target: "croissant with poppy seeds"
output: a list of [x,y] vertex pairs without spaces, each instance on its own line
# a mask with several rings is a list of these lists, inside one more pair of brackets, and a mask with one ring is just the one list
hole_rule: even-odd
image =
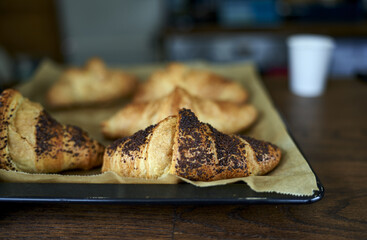
[[131,136],[117,140],[106,148],[103,161],[102,172],[112,171],[123,177],[130,177],[150,179],[157,179],[166,175],[170,174],[194,181],[209,181],[258,175],[264,175],[276,167],[281,157],[281,152],[278,147],[268,142],[257,140],[246,136],[222,134],[210,125],[199,121],[193,112],[187,109],[181,109],[177,116],[168,117],[158,123],[138,132]]
[[82,169],[86,170],[101,165],[104,149],[102,145],[88,136],[86,132],[75,126],[60,124],[47,113],[40,104],[31,101],[23,97],[18,91],[11,89],[5,89],[0,96],[0,169],[20,171],[34,173],[53,173],[71,169]]

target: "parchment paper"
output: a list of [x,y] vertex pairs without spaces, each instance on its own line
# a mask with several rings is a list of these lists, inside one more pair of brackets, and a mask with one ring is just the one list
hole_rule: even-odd
[[[224,65],[212,65],[196,62],[188,64],[193,67],[209,69],[241,83],[250,92],[250,101],[260,112],[258,121],[249,129],[242,133],[259,139],[269,141],[280,147],[282,151],[282,158],[279,165],[271,172],[264,176],[255,176],[210,182],[193,182],[183,179],[182,180],[200,187],[227,184],[239,181],[244,181],[256,192],[273,192],[296,195],[312,195],[314,190],[318,190],[316,179],[308,164],[288,134],[285,126],[273,105],[264,87],[260,81],[255,68],[252,64],[248,63]],[[55,111],[48,109],[44,97],[47,90],[53,82],[57,80],[63,70],[62,67],[46,59],[40,66],[35,75],[29,82],[18,87],[22,94],[31,100],[41,103],[52,116],[62,123],[77,125],[85,130],[92,137],[107,145],[112,142],[103,138],[100,129],[100,123],[111,116],[126,103],[129,99],[122,100],[111,106],[99,106],[95,107],[67,109]],[[0,170],[0,181],[12,182],[82,183],[175,183],[179,181],[177,177],[169,175],[155,181],[150,180],[121,177],[112,172],[101,173],[99,168],[88,172],[74,171],[65,172],[61,174],[33,174]],[[127,67],[120,67],[123,69],[137,75],[143,82],[152,71],[165,65],[151,65]]]

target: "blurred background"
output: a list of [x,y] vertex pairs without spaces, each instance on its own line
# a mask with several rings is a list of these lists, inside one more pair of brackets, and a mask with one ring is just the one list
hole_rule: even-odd
[[97,0],[0,0],[0,81],[2,85],[24,81],[32,75],[40,62],[47,58],[61,64],[81,66],[91,56],[99,56],[109,65],[131,65],[160,62],[202,60],[218,63],[227,63],[253,61],[263,75],[287,75],[287,57],[286,38],[291,35],[303,33],[328,35],[334,37],[337,45],[332,60],[331,75],[337,78],[350,78],[367,71],[367,0],[183,0],[111,0],[107,1]]

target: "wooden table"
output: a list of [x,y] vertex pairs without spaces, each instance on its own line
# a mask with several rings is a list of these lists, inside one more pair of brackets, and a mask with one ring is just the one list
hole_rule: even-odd
[[261,238],[274,239],[367,239],[367,84],[355,80],[345,81],[331,81],[324,96],[317,98],[303,98],[292,95],[288,90],[286,79],[266,79],[265,83],[276,105],[288,124],[292,133],[325,187],[326,191],[325,197],[319,202],[307,205],[211,205],[207,206],[189,205],[130,205],[108,204],[68,204],[54,203],[50,204],[10,203],[1,203],[0,220],[0,238],[21,238],[32,237],[36,239],[47,238],[100,239],[257,239]]

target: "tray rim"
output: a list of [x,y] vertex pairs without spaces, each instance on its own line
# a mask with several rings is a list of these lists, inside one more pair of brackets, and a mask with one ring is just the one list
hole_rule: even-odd
[[[308,164],[316,179],[318,189],[311,196],[299,196],[288,194],[256,192],[249,187],[246,183],[242,183],[241,186],[246,185],[246,191],[259,196],[255,197],[229,198],[200,198],[190,197],[152,198],[142,197],[122,198],[112,192],[117,190],[122,191],[131,187],[138,188],[150,187],[154,185],[165,188],[176,185],[179,188],[184,185],[192,189],[199,189],[203,192],[209,192],[213,189],[226,187],[227,185],[207,187],[197,187],[188,183],[172,184],[113,184],[91,183],[26,183],[0,182],[0,202],[24,202],[43,203],[47,202],[60,203],[110,203],[133,204],[305,204],[317,202],[323,198],[325,193],[324,187],[299,145],[290,132],[286,121],[278,111],[287,128],[288,134]],[[63,191],[72,192],[76,186],[82,186],[87,190],[92,190],[92,194],[87,194],[77,197],[64,197],[50,191],[56,186],[61,187]],[[110,192],[106,192],[104,197],[98,196],[99,192],[93,192],[99,189],[100,186],[113,186]],[[44,193],[44,195],[32,196],[26,194],[27,188],[39,193]],[[228,185],[241,185],[236,183]],[[277,197],[266,197],[271,195]]]
[[[217,204],[311,204],[319,201],[324,197],[325,189],[297,142],[289,131],[288,124],[284,122],[287,127],[287,132],[306,161],[314,175],[316,179],[318,190],[315,190],[313,194],[309,196],[299,196],[287,194],[260,192],[256,192],[250,188],[247,184],[243,182],[239,184],[237,183],[226,185],[206,187],[197,187],[188,183],[170,184],[110,184],[88,183],[22,183],[0,182],[0,202],[14,202],[47,203],[100,203],[138,204],[198,204],[202,205]],[[131,188],[157,187],[168,188],[166,186],[182,188],[181,186],[185,186],[190,189],[195,189],[204,192],[224,188],[229,185],[234,186],[246,187],[246,191],[259,196],[254,197],[234,198],[202,198],[188,197],[166,198],[135,197],[129,198],[122,198],[117,196],[101,197],[97,193],[93,196],[89,194],[85,194],[80,197],[63,197],[50,191],[54,186],[62,187],[64,191],[69,192],[74,190],[76,186],[83,186],[90,190],[97,190],[102,186],[106,187],[110,186],[114,190],[123,190],[127,188]],[[30,188],[34,191],[43,192],[46,190],[46,194],[42,196],[30,196],[25,194],[25,188]],[[12,194],[4,196],[7,190],[11,189]],[[272,195],[277,197],[265,197]],[[111,192],[107,192],[104,194],[111,194]]]
[[[112,185],[113,189],[126,187],[128,185],[133,188],[146,187],[151,187],[153,184],[97,184],[51,183],[10,183],[4,182],[0,183],[0,191],[3,193],[0,196],[0,202],[14,202],[47,203],[109,203],[132,204],[203,204],[207,205],[212,204],[308,204],[316,202],[322,199],[324,195],[324,188],[320,181],[317,179],[317,185],[320,190],[314,191],[314,195],[308,196],[298,196],[285,194],[271,193],[257,193],[248,187],[247,191],[251,191],[261,196],[256,197],[234,198],[201,198],[195,197],[187,198],[183,197],[173,198],[158,198],[140,197],[122,198],[117,196],[111,197],[101,196],[97,194],[93,196],[85,193],[83,197],[62,197],[49,190],[57,185],[61,186],[64,191],[74,191],[76,186],[85,185],[86,189],[93,190],[99,189],[98,185],[105,187]],[[41,196],[32,196],[24,194],[24,186],[38,192],[49,192]],[[4,189],[12,189],[13,195],[11,194],[4,197]],[[212,187],[200,188],[200,191],[208,191],[205,189],[215,189],[216,186]],[[197,187],[186,183],[182,183],[190,188],[199,188]],[[269,194],[279,196],[276,198],[265,196]],[[165,188],[164,184],[154,184],[159,187]]]
[[[45,195],[44,197],[15,195],[13,196],[0,196],[0,202],[10,202],[33,203],[100,203],[139,204],[203,204],[207,205],[220,204],[308,204],[316,202],[322,199],[324,195],[324,187],[318,182],[319,191],[315,191],[313,195],[309,196],[299,196],[280,194],[276,195],[283,196],[289,196],[289,198],[274,198],[260,197],[238,198],[234,198],[230,199],[226,198],[219,198],[215,199],[211,198],[124,198],[112,197],[110,198],[98,196],[89,196],[73,198],[71,197],[62,197],[52,194]],[[29,183],[42,190],[43,191],[45,186],[40,185],[48,185],[52,188],[53,183]],[[4,186],[11,187],[19,187],[19,183],[0,183],[0,189],[3,190]],[[75,186],[66,186],[67,190],[72,190]],[[70,185],[76,185],[71,183],[67,183],[63,186]],[[85,184],[93,188],[93,184]],[[21,188],[18,188],[18,193],[21,192]],[[63,183],[54,183],[58,185]],[[145,183],[140,185],[146,185]]]

